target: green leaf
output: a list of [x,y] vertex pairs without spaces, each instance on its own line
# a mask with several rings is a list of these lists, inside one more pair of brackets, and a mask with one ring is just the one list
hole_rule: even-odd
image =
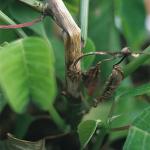
[[78,127],[78,132],[81,145],[82,148],[85,148],[87,144],[88,144],[95,132],[100,122],[100,120],[94,121],[96,120],[87,120],[85,121],[80,123]]
[[35,119],[33,116],[26,114],[22,114],[20,115],[21,114],[17,115],[17,120],[16,118],[15,126],[13,130],[13,134],[19,138],[22,139],[25,135],[26,134],[28,129],[30,125]]
[[136,127],[131,127],[131,130],[130,128],[129,133],[127,139],[123,148],[123,150],[149,150],[150,148],[150,134],[146,132],[145,131],[140,129]]
[[[89,69],[89,68],[92,64],[94,60],[95,57],[94,56],[91,56],[83,58],[82,63],[82,68],[86,70]],[[93,42],[90,38],[88,38],[85,46],[82,50],[85,54],[86,53],[90,52],[95,51],[95,46]]]
[[7,103],[7,101],[6,101],[2,92],[1,90],[0,93],[0,114],[1,112]]
[[[137,101],[138,97],[136,98],[133,97],[138,96],[139,96],[150,92],[150,83],[148,83],[137,87],[131,88],[127,87],[122,89],[121,88],[117,91],[115,99],[117,102],[118,107],[122,110],[125,108],[126,111],[127,109],[129,113],[129,110],[133,110],[134,111],[135,109],[142,108],[147,106],[147,103],[145,101],[141,100],[142,101]],[[130,114],[130,116],[129,119],[131,116]]]
[[112,104],[110,100],[108,103],[102,103],[95,108],[91,108],[90,112],[88,114],[84,115],[84,120],[92,120],[90,119],[95,120],[101,120],[102,122],[106,122],[108,118],[109,110],[110,112],[111,104]]
[[144,1],[138,0],[121,0],[120,5],[120,15],[123,28],[123,32],[127,40],[129,46],[135,49],[136,49],[140,48],[141,44],[143,44],[144,41],[146,36],[145,32],[145,14]]
[[79,5],[78,4],[74,4],[71,2],[72,3],[66,2],[64,1],[65,6],[66,6],[69,11],[69,13],[70,11],[72,15],[76,15],[79,11]]
[[53,102],[56,94],[56,88],[54,74],[54,58],[52,49],[50,45],[45,40],[38,38],[25,38],[27,39],[22,39],[14,42],[2,48],[1,47],[0,56],[0,62],[1,60],[0,67],[0,84],[8,100],[8,102],[13,109],[17,112],[21,112],[24,110],[28,103],[30,99],[31,99],[43,109],[47,110]]
[[135,120],[134,120],[132,124],[137,127],[149,133],[150,135],[150,107],[149,107],[145,109],[144,110],[144,111],[137,116]]
[[22,140],[19,139],[14,137],[10,134],[8,134],[8,139],[4,142],[2,143],[1,141],[0,145],[0,149],[5,150],[46,150],[45,147],[45,140],[42,140],[44,139],[34,142],[33,142]]
[[[6,41],[9,42],[17,38],[17,35],[14,30],[8,30],[0,29],[0,44],[1,44]],[[13,23],[15,22],[11,22],[13,21],[5,14],[0,10],[0,23],[1,25],[4,24]]]
[[[119,33],[118,33],[114,23],[115,10],[114,5],[114,1],[106,0],[102,0],[98,1],[91,1],[90,4],[89,19],[90,17],[89,26],[89,36],[95,44],[97,52],[99,50],[107,51],[108,50],[112,51],[116,51],[120,50],[120,44],[119,37]],[[107,62],[109,63],[102,64],[101,69],[101,81],[104,82],[105,82],[110,73],[110,71],[112,68],[112,62]],[[98,61],[101,59],[106,58],[105,56],[100,56],[102,57],[97,56],[95,60]]]
[[[42,14],[40,14],[31,8],[29,7],[25,7],[27,6],[21,3],[16,1],[10,8],[10,13],[13,17],[14,18],[20,23],[28,22],[32,21],[41,15]],[[46,37],[46,34],[44,24],[43,22],[40,22],[32,26],[27,27],[29,28],[37,34],[42,36],[45,37]]]
[[80,2],[80,0],[64,0],[64,3],[69,11],[69,13],[70,11],[73,16],[75,15],[78,15],[79,9],[80,4],[79,6]]
[[[117,118],[113,121],[112,122],[111,126],[115,128],[115,127],[124,126],[126,124],[131,124],[131,123],[140,112],[144,109],[148,107],[148,103],[145,101],[143,99],[140,95],[145,94],[150,92],[150,83],[149,83],[136,87],[133,88],[125,87],[121,89],[120,87],[117,91],[115,101],[116,99],[116,102],[115,111],[113,115],[115,116],[119,115],[121,116]],[[117,138],[126,134],[128,134],[125,132],[120,132],[116,133],[112,133],[111,135],[111,138]],[[137,96],[139,97],[134,97]]]
[[[15,32],[16,31],[10,30],[6,30],[0,29],[0,44],[1,44],[6,41],[9,42],[17,38],[17,36]],[[1,20],[0,23],[0,24],[4,24]]]
[[132,124],[133,126],[130,128],[128,136],[124,146],[124,150],[139,150],[143,149],[146,150],[150,149],[150,123],[149,125],[150,119],[150,107],[147,108],[141,113],[136,117]]
[[3,1],[5,0],[0,0],[0,5],[1,3],[0,8],[0,10],[6,10],[8,6],[12,5],[12,4],[14,0],[7,0]]
[[[1,11],[0,12],[0,21],[1,21],[5,24],[14,25],[17,24],[4,13]],[[15,30],[18,35],[23,38],[27,36],[26,35],[22,29],[20,28],[21,29],[17,28]],[[16,33],[14,32],[10,32],[13,30],[6,30],[7,32],[6,33],[8,32],[9,33]],[[2,30],[5,36],[5,31],[4,29],[1,29],[1,32]],[[12,36],[6,35],[10,38]]]
[[57,63],[55,63],[56,72],[56,76],[63,81],[64,81],[65,77],[65,60],[64,47],[62,41],[59,40],[59,39],[52,37],[54,38],[50,38],[50,40],[52,44],[54,51],[55,58]]
[[[114,1],[104,0],[106,1],[102,0],[101,1],[93,2],[91,1],[90,5],[89,18],[90,18],[89,25],[89,37],[92,38],[92,39],[95,44],[97,49],[100,50],[116,50],[120,49],[119,39],[117,31],[115,27],[114,20],[115,13],[114,10]],[[112,42],[113,41],[115,42]]]
[[[111,127],[114,128],[124,126],[132,123],[132,122],[140,112],[148,106],[148,105],[143,99],[139,99],[132,97],[122,97],[122,99],[120,101],[116,103],[115,108],[115,112],[113,113],[113,117],[118,116],[117,118],[113,119],[111,123]],[[126,131],[122,131],[124,132],[112,132],[111,135],[111,139],[114,140],[119,139],[119,138],[127,136],[128,132]]]
[[117,94],[116,99],[118,99],[124,97],[131,97],[141,95],[147,93],[149,93],[150,91],[150,83],[146,83],[148,84],[141,85],[141,86],[130,89],[125,90],[125,92],[123,91],[122,93],[118,93],[118,96]]

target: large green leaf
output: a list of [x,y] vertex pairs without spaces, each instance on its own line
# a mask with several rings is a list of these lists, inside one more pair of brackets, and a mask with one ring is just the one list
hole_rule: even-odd
[[71,0],[71,3],[67,2],[64,1],[65,6],[66,6],[70,13],[74,16],[79,12],[79,5],[77,4],[73,4]]
[[133,126],[130,128],[128,136],[124,146],[124,150],[142,150],[140,149],[146,150],[150,149],[150,123],[149,125],[150,121],[150,107],[149,107],[143,111],[143,112],[139,114],[135,120],[134,120],[132,124]]
[[137,127],[141,129],[142,130],[143,130],[148,133],[150,134],[150,107],[147,108],[138,115],[135,119],[132,124]]
[[148,84],[141,85],[141,86],[130,89],[129,88],[124,91],[124,89],[121,93],[121,90],[119,94],[119,91],[116,97],[116,99],[121,99],[123,97],[131,97],[141,95],[147,93],[149,93],[150,91],[150,83],[146,83]]
[[103,0],[99,1],[92,1],[90,2],[89,15],[90,20],[89,21],[89,37],[91,37],[96,46],[97,50],[118,50],[120,47],[118,35],[117,31],[115,27],[114,20],[115,13],[114,8],[114,1],[104,0],[106,1]]
[[[89,36],[92,40],[94,43],[96,47],[96,50],[101,50],[105,51],[108,50],[115,51],[120,50],[120,47],[119,34],[116,29],[114,22],[115,11],[114,6],[114,1],[106,0],[102,0],[100,1],[91,1],[90,3],[89,10],[89,19],[90,17],[89,24]],[[104,82],[107,78],[108,74],[109,75],[112,68],[112,62],[107,63],[101,65],[101,80]],[[100,56],[102,57],[99,57],[99,56],[95,58],[97,59],[95,60],[99,60],[107,57]]]
[[100,120],[95,121],[97,120],[87,120],[85,121],[80,123],[78,127],[78,131],[81,145],[82,148],[85,148],[88,143],[92,137],[96,130],[100,122]]
[[17,117],[15,124],[15,126],[13,130],[13,134],[17,137],[21,139],[24,137],[27,132],[29,127],[31,124],[35,119],[33,116],[26,114],[18,114]]
[[[16,23],[4,13],[5,12],[0,11],[0,21],[2,21],[2,23],[11,25],[15,25]],[[19,28],[15,30],[16,32],[17,33],[14,32],[10,32],[13,30],[9,29],[11,30],[5,30],[8,31],[8,33],[13,33],[15,37],[16,33],[18,34],[18,36],[22,37],[26,37],[27,36],[21,28],[19,30]],[[1,33],[4,33],[4,36],[5,34],[5,31],[2,27],[1,31],[4,31]],[[9,39],[11,36],[11,34],[10,35],[6,35],[7,36],[5,37]],[[5,36],[3,37],[2,35],[3,42],[6,42],[4,41],[5,39],[4,38]],[[7,39],[6,41],[8,41]]]
[[[17,38],[17,36],[15,32],[16,31],[10,30],[6,30],[0,29],[0,44],[1,44],[6,41],[9,42]],[[0,19],[0,24],[5,24],[1,21]]]
[[[14,30],[8,30],[0,29],[0,44],[1,44],[6,41],[9,42],[17,38],[17,36]],[[5,23],[0,16],[0,24],[5,24]]]
[[73,16],[78,14],[79,10],[79,8],[80,0],[64,0],[64,2],[66,6],[69,11],[69,13],[70,11]]
[[150,134],[149,134],[146,132],[138,128],[134,127],[132,127],[129,131],[128,137],[124,146],[123,150],[149,150],[150,148]]
[[12,5],[12,4],[14,0],[7,0],[3,1],[5,0],[0,0],[0,5],[1,3],[0,8],[0,10],[6,10],[7,7],[11,5]]
[[145,14],[144,1],[138,0],[121,0],[120,5],[120,10],[119,15],[120,15],[123,28],[123,33],[125,36],[127,40],[128,44],[128,46],[130,46],[135,49],[140,48],[141,44],[143,44],[144,41],[146,36],[145,33]]
[[52,44],[54,51],[56,62],[60,62],[59,63],[55,63],[56,75],[57,77],[63,81],[64,81],[65,77],[65,56],[64,47],[62,41],[59,40],[59,39],[52,37],[54,38],[50,38],[50,40]]
[[2,48],[1,47],[0,56],[0,62],[1,60],[0,67],[0,84],[7,98],[9,103],[13,109],[17,112],[22,112],[27,105],[30,99],[31,99],[43,109],[48,109],[49,107],[53,102],[56,92],[56,88],[54,74],[54,59],[53,52],[50,45],[45,41],[43,39],[37,38],[25,38],[27,39],[22,39],[14,42]]
[[[84,48],[82,50],[83,53],[87,53],[90,52],[95,51],[95,46],[93,42],[89,37],[86,42],[86,44]],[[83,69],[87,69],[85,70],[89,69],[89,68],[92,64],[94,60],[95,57],[93,56],[89,57],[87,57],[83,58],[82,63],[82,64]]]
[[[33,9],[29,7],[25,7],[27,6],[21,3],[16,1],[10,8],[10,13],[13,17],[16,20],[20,23],[28,22],[31,21],[41,15],[42,14],[40,14]],[[45,23],[41,22],[37,24],[32,26],[29,26],[29,28],[35,32],[37,34],[45,37],[46,35],[44,24]]]
[[1,91],[0,92],[0,114],[1,112],[7,103],[5,100],[3,95]]
[[[111,126],[115,128],[116,127],[123,126],[127,124],[130,124],[141,111],[147,107],[148,107],[148,103],[145,101],[144,101],[142,96],[139,96],[150,92],[150,83],[148,83],[137,87],[131,88],[127,87],[121,88],[121,87],[117,90],[116,97],[115,96],[116,103],[115,110],[113,115],[115,116],[119,115],[121,117],[119,117],[112,121],[112,122]],[[112,133],[111,136],[112,139],[117,138],[121,136],[123,136],[128,133],[126,132],[120,132],[116,133]]]

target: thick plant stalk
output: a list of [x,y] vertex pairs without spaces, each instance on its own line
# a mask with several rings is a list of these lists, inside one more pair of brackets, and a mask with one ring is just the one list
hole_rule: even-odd
[[80,81],[80,63],[77,64],[75,68],[73,64],[73,63],[81,54],[81,40],[80,29],[75,22],[67,9],[64,4],[62,0],[49,0],[48,3],[47,7],[45,8],[47,14],[52,16],[55,22],[62,28],[65,33],[64,39],[65,43],[66,51],[65,50],[66,70],[66,75],[67,87],[67,91],[70,95],[71,96],[76,99],[80,99],[79,85]]
[[81,55],[81,40],[80,29],[77,25],[73,19],[71,15],[65,6],[62,0],[47,0],[47,3],[43,4],[41,3],[40,2],[38,6],[38,1],[34,0],[26,0],[28,1],[22,0],[18,0],[32,7],[38,11],[43,13],[47,15],[52,17],[56,23],[60,26],[65,33],[65,36],[63,36],[65,44],[66,49],[65,53],[66,73],[66,81],[67,91],[69,95],[73,98],[77,100],[80,100],[80,92],[79,88],[80,78],[80,62],[77,63],[75,68],[73,64],[76,59]]

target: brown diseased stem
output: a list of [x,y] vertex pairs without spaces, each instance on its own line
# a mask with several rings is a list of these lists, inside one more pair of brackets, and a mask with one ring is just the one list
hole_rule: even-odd
[[[80,63],[77,64],[75,68],[73,65],[74,61],[81,55],[81,40],[80,29],[75,22],[67,9],[64,4],[62,0],[49,0],[48,3],[47,7],[45,8],[48,15],[51,15],[55,22],[62,28],[65,33],[64,40],[66,49],[65,53],[66,67],[66,77],[67,87],[67,91],[72,97],[76,99],[80,99],[79,85],[80,81]],[[59,63],[58,61],[57,63]]]
[[72,98],[80,101],[81,100],[80,95],[79,85],[80,83],[80,62],[77,63],[75,68],[74,65],[75,60],[81,56],[81,40],[80,29],[77,25],[73,19],[71,15],[65,6],[62,0],[47,0],[47,3],[44,4],[40,3],[39,4],[37,0],[18,0],[34,8],[40,12],[44,13],[49,16],[51,16],[56,23],[60,26],[65,33],[65,37],[64,35],[63,38],[65,43],[66,51],[65,49],[65,54],[66,74],[66,78],[67,92]]

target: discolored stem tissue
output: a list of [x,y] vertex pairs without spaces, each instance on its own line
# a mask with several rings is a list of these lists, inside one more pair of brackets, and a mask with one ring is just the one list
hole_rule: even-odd
[[66,49],[65,52],[66,73],[67,91],[72,97],[76,99],[80,99],[79,85],[80,81],[80,61],[76,66],[75,68],[73,65],[74,61],[81,55],[81,40],[80,29],[75,22],[67,9],[64,4],[62,0],[49,0],[46,9],[45,7],[47,15],[51,15],[55,22],[61,27],[65,34],[65,36],[63,36],[65,44]]
[[81,74],[80,71],[80,62],[77,63],[75,68],[74,65],[75,60],[81,56],[81,33],[80,29],[65,6],[62,0],[47,0],[47,2],[45,4],[39,3],[35,0],[26,0],[28,1],[22,0],[18,0],[20,1],[27,4],[28,5],[43,13],[47,15],[47,16],[51,16],[53,19],[59,26],[64,31],[63,38],[65,43],[66,51],[65,49],[65,54],[66,74],[66,86],[67,92],[72,98],[80,101],[81,99],[80,95],[80,91],[79,87]]

